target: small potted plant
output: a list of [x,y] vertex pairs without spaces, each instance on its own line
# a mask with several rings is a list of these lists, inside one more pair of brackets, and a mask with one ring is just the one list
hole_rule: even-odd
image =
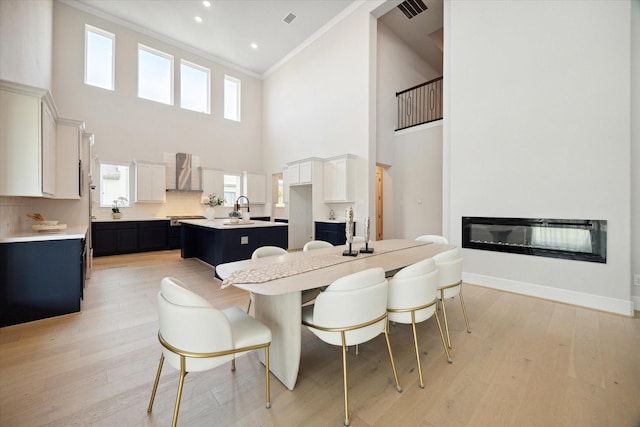
[[207,196],[203,196],[201,201],[203,205],[207,206],[204,214],[207,220],[212,221],[215,219],[215,207],[225,204],[225,200],[217,196],[217,194],[210,194]]
[[120,210],[120,207],[124,207],[127,202],[128,201],[126,197],[121,196],[119,197],[113,201],[112,210],[112,215],[113,219],[120,219],[122,218],[122,214]]
[[241,216],[242,216],[241,212],[237,211],[234,210],[234,211],[229,212],[229,222],[233,224],[237,224],[239,221]]

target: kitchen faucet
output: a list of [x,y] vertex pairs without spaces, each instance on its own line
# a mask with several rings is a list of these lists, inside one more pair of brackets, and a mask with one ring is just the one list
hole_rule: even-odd
[[245,196],[244,197],[243,195],[238,197],[234,205],[234,210],[236,211],[240,211],[240,207],[239,200],[243,198],[246,200],[247,204],[247,211],[249,214],[250,210],[250,203],[249,199]]

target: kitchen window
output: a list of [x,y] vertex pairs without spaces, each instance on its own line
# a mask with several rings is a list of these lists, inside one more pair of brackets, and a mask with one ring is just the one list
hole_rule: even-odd
[[241,80],[225,75],[224,82],[224,118],[235,121],[241,121]]
[[169,105],[173,105],[173,56],[140,44],[138,46],[138,97]]
[[203,113],[210,114],[210,70],[195,64],[182,60],[181,59],[180,78],[180,83],[181,87],[180,96],[180,104],[181,108]]
[[100,207],[113,207],[116,200],[120,200],[119,207],[126,207],[131,206],[129,202],[130,198],[129,189],[130,189],[129,166],[125,164],[112,162],[100,162]]
[[224,174],[224,197],[225,201],[224,206],[227,207],[233,207],[237,199],[241,194],[241,176],[234,174]]
[[85,59],[84,82],[85,84],[110,90],[114,90],[114,57],[115,35],[92,26],[85,25]]

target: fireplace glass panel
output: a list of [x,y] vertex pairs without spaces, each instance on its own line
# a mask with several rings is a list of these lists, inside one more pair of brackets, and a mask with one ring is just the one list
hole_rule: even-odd
[[559,258],[570,259],[593,262],[606,263],[606,244],[607,220],[544,219],[503,218],[487,217],[462,217],[462,247],[466,248]]

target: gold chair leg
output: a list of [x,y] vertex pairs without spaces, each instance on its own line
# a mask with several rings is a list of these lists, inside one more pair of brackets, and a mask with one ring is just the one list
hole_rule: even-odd
[[396,383],[396,389],[398,392],[402,392],[402,388],[399,383],[397,372],[390,344],[388,333],[385,327],[384,332],[384,333],[390,358],[393,372],[395,381]]
[[447,344],[449,348],[452,348],[451,344],[447,318],[446,311],[446,306],[444,298],[444,290],[441,290],[441,298],[440,300],[444,318],[445,330],[446,332]]
[[349,414],[348,393],[347,370],[347,362],[346,353],[347,349],[346,342],[345,332],[341,330],[342,348],[343,370],[344,403],[345,411],[344,425],[348,427],[350,423]]
[[231,367],[231,371],[235,371],[236,370],[235,357],[235,353],[232,357]]
[[418,341],[416,329],[415,318],[415,311],[411,311],[412,325],[413,336],[416,355],[417,364],[419,373],[419,378],[420,382],[419,384],[420,388],[424,388],[423,374],[422,372],[420,358]]
[[269,350],[269,346],[268,346],[266,347],[265,348],[265,361],[266,383],[266,408],[270,408],[271,407],[270,396],[270,383]]
[[180,360],[181,368],[178,389],[176,397],[176,401],[173,418],[172,427],[177,427],[177,422],[179,410],[183,388],[184,380],[188,372],[186,370],[186,362],[184,356],[180,356]]
[[250,294],[249,301],[246,312],[248,315],[252,304],[252,299]]
[[471,333],[470,327],[467,314],[466,309],[463,298],[462,293],[462,289],[461,289],[459,294],[459,298],[461,303],[464,318],[468,334],[469,333]]
[[156,393],[160,378],[164,360],[164,353],[161,353],[161,357],[159,363],[156,376],[149,403],[147,412],[150,413],[152,410],[153,404],[155,399]]
[[445,341],[440,321],[436,311],[434,314],[436,320],[440,335],[443,347],[444,348],[448,363],[452,363],[452,360],[450,354],[449,349]]

